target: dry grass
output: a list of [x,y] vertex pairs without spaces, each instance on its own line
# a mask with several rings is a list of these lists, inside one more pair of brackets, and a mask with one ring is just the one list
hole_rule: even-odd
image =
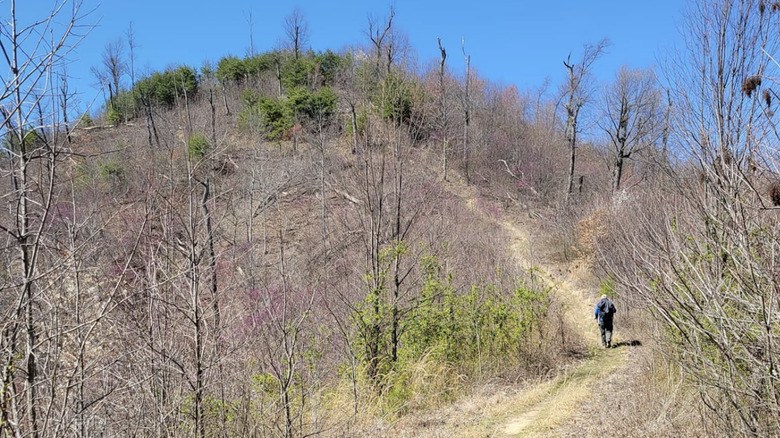
[[571,437],[596,437],[603,436],[606,427],[612,436],[631,437],[699,437],[710,436],[701,423],[693,395],[685,392],[680,383],[681,377],[675,374],[672,367],[667,367],[653,352],[650,346],[642,346],[629,348],[626,366],[622,367],[621,372],[613,374],[609,380],[595,389],[590,399],[582,405],[576,414],[552,436]]
[[[656,356],[639,324],[623,324],[617,318],[614,342],[618,348],[603,351],[592,312],[598,293],[598,279],[594,277],[587,262],[578,261],[565,265],[549,265],[536,271],[540,282],[552,286],[556,300],[562,304],[564,325],[571,328],[571,334],[582,339],[588,348],[583,360],[559,368],[553,376],[541,376],[523,381],[458,382],[453,374],[424,361],[414,368],[409,379],[412,396],[406,405],[391,411],[384,410],[378,405],[364,411],[365,417],[353,418],[348,429],[327,436],[384,437],[513,437],[603,436],[606,427],[613,436],[639,437],[648,436],[707,436],[706,432],[697,421],[699,417],[691,398],[681,390],[680,378]],[[507,243],[520,266],[529,266],[534,246],[532,234],[511,219],[498,219],[507,235]],[[458,186],[458,194],[471,209],[475,210],[474,191]]]

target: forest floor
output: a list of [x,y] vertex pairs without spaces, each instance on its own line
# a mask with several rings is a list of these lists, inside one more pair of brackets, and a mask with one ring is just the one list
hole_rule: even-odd
[[[602,348],[598,326],[593,318],[593,308],[599,295],[585,263],[549,264],[537,258],[535,267],[561,302],[570,325],[584,340],[587,351],[582,358],[561,369],[552,377],[548,376],[529,382],[487,384],[448,407],[401,421],[393,427],[396,437],[516,437],[602,436],[606,427],[612,435],[621,430],[616,436],[646,436],[642,426],[626,421],[634,416],[632,410],[642,407],[642,401],[637,399],[643,384],[642,372],[648,348],[626,331],[622,331],[617,318],[612,349]],[[523,227],[509,219],[493,219],[500,221],[511,240],[510,247],[522,267],[530,269],[532,257],[528,234]],[[452,191],[464,199],[469,207],[474,208],[474,195],[459,187]],[[614,425],[617,419],[624,424]]]

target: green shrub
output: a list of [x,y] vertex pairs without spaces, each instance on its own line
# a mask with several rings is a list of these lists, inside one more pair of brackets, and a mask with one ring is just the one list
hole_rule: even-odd
[[232,56],[227,56],[221,59],[218,63],[216,74],[217,79],[223,83],[240,83],[249,78],[256,77],[267,71],[273,70],[279,55],[277,52],[268,52],[243,59]]
[[111,159],[98,164],[98,175],[100,179],[104,181],[111,182],[121,181],[124,177],[124,170],[115,160]]
[[244,107],[238,116],[238,125],[241,130],[247,132],[255,132],[258,128],[266,131],[266,138],[270,140],[281,140],[287,138],[291,130],[295,124],[295,118],[294,111],[288,99],[270,98],[261,96],[253,90],[245,90],[242,94],[241,100]]
[[141,108],[140,102],[138,102],[132,90],[127,91],[121,91],[115,95],[113,101],[110,102],[109,107],[113,109],[117,114],[118,112],[119,121],[130,119],[137,117],[139,113],[137,110]]
[[241,101],[245,108],[256,106],[259,102],[261,98],[260,94],[256,91],[252,89],[247,89],[242,92],[241,97]]
[[351,64],[351,58],[349,55],[341,56],[327,49],[326,52],[316,55],[315,60],[322,78],[322,84],[328,86],[333,84],[339,71],[347,67]]
[[[354,319],[360,328],[355,343],[357,351],[363,351],[363,360],[369,374],[395,403],[402,404],[404,400],[420,390],[395,389],[395,385],[411,385],[414,368],[423,363],[428,367],[442,367],[468,373],[491,366],[500,369],[517,365],[533,356],[543,342],[550,303],[549,289],[542,289],[517,278],[515,288],[508,290],[494,283],[473,285],[469,293],[459,294],[453,284],[453,273],[445,271],[435,256],[422,257],[419,262],[422,277],[418,291],[409,291],[413,298],[397,307],[386,282],[396,257],[408,256],[408,248],[401,241],[380,251],[379,262],[381,266],[378,280],[373,274],[367,275],[367,285],[372,287],[362,302],[356,303]],[[394,346],[392,334],[394,318],[398,318],[398,342]],[[397,351],[397,357],[394,361],[390,351]]]
[[213,67],[210,61],[206,60],[203,64],[200,70],[200,74],[201,82],[209,83],[213,84],[216,78],[216,72]]
[[193,68],[185,66],[181,66],[174,69],[170,69],[163,72],[155,72],[150,76],[139,81],[134,89],[134,94],[139,101],[142,92],[152,103],[160,105],[173,106],[178,98],[186,94],[191,98],[197,93],[198,89],[197,73]]
[[247,76],[246,66],[242,59],[232,56],[223,57],[218,63],[216,74],[218,80],[223,83],[234,82],[240,82]]
[[311,78],[315,68],[315,64],[311,59],[303,58],[296,59],[292,58],[288,58],[282,63],[281,70],[281,81],[284,88],[288,90],[297,87],[307,87],[311,86]]
[[210,146],[210,143],[204,135],[199,133],[194,133],[187,141],[189,157],[194,160],[203,158]]
[[89,127],[93,125],[93,121],[89,113],[90,112],[85,112],[82,116],[80,120],[80,124],[84,127]]
[[330,117],[335,111],[338,97],[334,91],[329,87],[324,87],[315,92],[310,92],[305,88],[299,86],[288,91],[288,100],[295,114],[302,118],[315,120],[321,117],[326,118]]
[[374,102],[383,118],[390,120],[397,124],[408,123],[411,119],[413,105],[412,90],[412,85],[407,83],[403,78],[396,74],[390,74],[384,78],[373,98]]
[[281,140],[287,138],[295,123],[294,113],[287,101],[280,99],[261,98],[258,103],[258,107],[262,118],[263,124],[267,131],[267,138],[270,140]]
[[247,77],[255,77],[267,71],[271,71],[275,67],[276,60],[279,55],[275,52],[269,52],[249,57],[244,59],[244,67]]
[[122,120],[122,116],[121,112],[115,109],[114,106],[109,104],[106,113],[106,117],[107,123],[113,126],[116,126],[120,124]]

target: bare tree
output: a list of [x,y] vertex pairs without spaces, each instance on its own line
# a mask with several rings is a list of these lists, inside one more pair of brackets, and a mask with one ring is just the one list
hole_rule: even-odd
[[47,307],[42,302],[47,285],[56,282],[55,272],[65,261],[52,257],[44,268],[41,263],[49,254],[47,241],[52,209],[57,196],[55,179],[65,146],[56,142],[54,120],[44,115],[41,107],[51,105],[52,115],[57,114],[58,98],[49,98],[54,69],[62,67],[63,60],[71,51],[78,40],[75,31],[80,15],[80,2],[58,2],[45,14],[25,24],[20,17],[30,16],[18,9],[16,0],[10,0],[7,23],[0,33],[0,45],[7,68],[2,77],[0,100],[5,103],[0,112],[0,131],[5,142],[4,151],[9,156],[3,158],[0,174],[9,180],[9,191],[3,195],[12,214],[5,217],[0,228],[7,239],[3,251],[8,261],[9,280],[2,287],[15,297],[2,305],[2,338],[0,342],[3,381],[0,385],[0,432],[9,436],[28,436],[36,438],[45,433],[49,419],[50,396],[57,397],[52,386],[52,368],[40,367],[47,364],[53,341],[49,336],[40,337]]
[[295,60],[299,59],[301,51],[304,49],[309,40],[309,28],[304,15],[300,9],[296,7],[290,14],[285,17],[283,24],[285,35],[294,55]]
[[608,135],[612,148],[612,190],[614,194],[620,190],[625,161],[632,158],[633,154],[656,142],[661,124],[660,117],[660,106],[661,96],[654,73],[650,70],[633,70],[624,66],[619,70],[613,83],[606,88],[603,103],[603,114],[601,120],[596,123]]
[[133,28],[133,24],[134,23],[130,22],[128,29],[126,33],[126,37],[129,51],[129,59],[128,57],[129,65],[129,72],[131,80],[131,88],[135,86],[135,69],[134,67],[136,55],[135,54],[135,50],[138,46],[137,47],[135,32]]
[[251,10],[248,14],[246,19],[249,31],[249,54],[248,52],[249,57],[254,57],[255,55],[254,43],[253,32],[253,15]]
[[60,108],[62,111],[62,119],[68,143],[72,143],[71,128],[69,124],[69,119],[68,112],[70,108],[69,104],[72,96],[69,90],[67,73],[65,71],[60,75],[59,100]]
[[[369,16],[367,33],[375,51],[375,73],[378,78],[382,71],[383,59],[385,55],[390,62],[392,59],[392,49],[387,49],[388,41],[392,38],[393,22],[396,13],[394,7],[391,4],[388,17],[380,23],[375,19]],[[387,69],[388,73],[390,69],[389,63]]]
[[465,38],[462,41],[462,50],[466,64],[466,68],[464,80],[463,109],[464,115],[463,138],[463,162],[465,179],[467,184],[470,182],[469,169],[469,128],[471,116],[471,98],[469,93],[471,72],[470,69],[470,55],[467,55],[465,49]]
[[[674,151],[680,163],[666,163],[667,180],[619,208],[602,245],[601,262],[621,285],[626,296],[649,308],[661,326],[659,336],[666,353],[685,374],[685,379],[698,391],[702,401],[702,412],[712,435],[761,437],[776,435],[780,412],[780,374],[778,370],[778,278],[778,224],[775,207],[780,201],[777,179],[777,148],[768,145],[777,143],[776,119],[763,108],[759,87],[771,86],[772,66],[764,50],[777,50],[776,8],[757,0],[715,0],[692,3],[684,25],[685,51],[675,54],[669,65],[670,93],[676,109],[670,117]],[[751,154],[770,170],[761,180],[748,171]],[[767,186],[769,194],[758,191]]]
[[112,103],[115,96],[119,93],[121,84],[122,77],[126,74],[128,69],[123,50],[124,45],[121,38],[117,38],[116,40],[108,42],[105,46],[101,56],[101,66],[92,67],[91,72],[100,81],[102,85],[108,85],[110,99]]
[[446,51],[441,42],[441,38],[437,38],[439,48],[441,56],[439,72],[439,112],[440,128],[442,132],[442,167],[444,181],[447,181],[447,177],[448,165],[447,161],[448,137],[448,117],[446,99],[445,72]]
[[570,152],[570,160],[569,173],[566,194],[567,202],[573,190],[574,182],[575,167],[579,112],[591,95],[586,82],[593,63],[601,56],[608,45],[608,41],[604,39],[593,45],[588,44],[584,46],[582,57],[578,62],[572,63],[570,53],[567,60],[563,62],[567,72],[568,79],[564,87],[563,99],[565,99],[564,106],[566,114],[565,136]]

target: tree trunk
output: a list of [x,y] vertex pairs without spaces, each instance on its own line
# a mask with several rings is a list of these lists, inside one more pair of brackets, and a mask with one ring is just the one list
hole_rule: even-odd
[[464,120],[463,149],[464,171],[466,182],[468,185],[470,183],[469,168],[469,135],[470,113],[470,100],[469,93],[470,71],[470,56],[465,55],[465,44],[464,46],[464,56],[466,60],[465,92],[464,113]]
[[19,142],[18,166],[13,172],[12,176],[18,199],[17,222],[18,232],[17,236],[22,262],[23,275],[21,287],[27,337],[25,354],[26,370],[25,387],[27,410],[27,419],[30,435],[34,438],[39,438],[39,433],[37,420],[38,406],[36,383],[37,373],[36,350],[37,328],[34,316],[35,302],[34,288],[35,268],[36,259],[31,244],[35,244],[31,237],[29,204],[30,190],[28,176],[30,158],[27,148],[25,131],[27,124],[23,115],[22,80],[19,71],[19,50],[21,49],[16,26],[16,0],[11,0],[11,32],[13,85],[16,122],[16,130],[14,134]]
[[230,108],[229,108],[226,95],[226,90],[224,84],[221,85],[221,86],[223,98],[223,101],[227,117],[228,116],[232,115],[231,114]]
[[327,218],[326,190],[325,181],[325,150],[324,139],[320,139],[321,143],[320,172],[321,196],[321,230],[323,243],[326,239],[327,235],[327,228],[326,224]]
[[440,112],[442,136],[442,152],[443,180],[447,182],[447,174],[448,168],[447,164],[448,128],[448,124],[446,106],[445,70],[446,51],[441,44],[441,40],[439,37],[438,42],[441,56],[439,76],[440,86]]
[[570,153],[570,157],[568,177],[568,182],[566,194],[567,203],[573,190],[576,156],[576,115],[573,119],[571,115],[567,122],[567,137]]
[[278,85],[278,97],[282,98],[283,92],[280,61],[278,58],[278,54],[275,60],[276,73]]
[[357,118],[355,104],[350,101],[351,118],[353,134],[353,148],[352,153],[355,154],[358,148],[358,135]]
[[623,170],[624,158],[622,152],[616,156],[615,167],[612,174],[613,184],[612,190],[615,195],[620,189],[621,182]]

